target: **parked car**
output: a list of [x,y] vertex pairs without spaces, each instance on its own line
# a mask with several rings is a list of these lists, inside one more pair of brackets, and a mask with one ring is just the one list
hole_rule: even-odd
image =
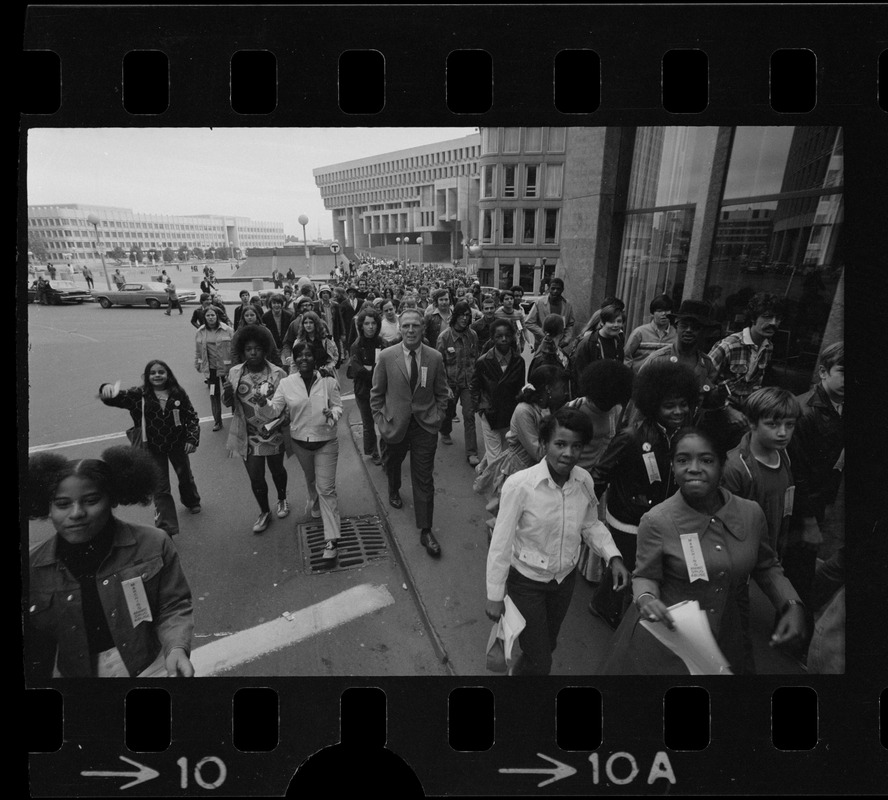
[[[46,300],[49,305],[73,304],[81,304],[85,301],[92,301],[93,297],[89,292],[77,286],[72,280],[49,280],[46,292]],[[37,282],[33,281],[28,290],[28,303],[36,302],[37,290]]]
[[[168,296],[166,292],[164,284],[155,282],[125,283],[121,289],[109,291],[93,291],[93,297],[105,310],[113,305],[130,306],[140,306],[145,305],[155,309],[169,304]],[[191,290],[178,290],[177,293],[180,303],[196,301],[197,294]]]

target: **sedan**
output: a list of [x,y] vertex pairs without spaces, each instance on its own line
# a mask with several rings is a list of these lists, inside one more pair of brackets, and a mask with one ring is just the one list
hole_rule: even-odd
[[[146,305],[151,308],[156,309],[162,306],[169,305],[169,300],[164,284],[155,282],[144,282],[142,283],[125,283],[122,288],[111,291],[94,291],[93,295],[102,308],[109,308],[113,305],[130,306],[139,306]],[[196,300],[196,292],[188,290],[176,292],[180,303],[190,302]]]
[[[87,291],[78,287],[73,281],[63,280],[49,280],[46,292],[46,302],[51,305],[60,305],[64,303],[74,303],[81,304],[85,301],[92,301],[92,295]],[[28,303],[35,302],[37,295],[37,284],[35,280],[28,289]]]

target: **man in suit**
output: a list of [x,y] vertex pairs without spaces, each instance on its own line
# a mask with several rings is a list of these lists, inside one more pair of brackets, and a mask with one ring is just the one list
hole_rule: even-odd
[[356,336],[356,329],[353,322],[354,318],[361,307],[362,303],[358,298],[358,293],[356,287],[349,285],[346,290],[347,298],[340,305],[341,333],[341,348],[347,353]]
[[385,466],[388,480],[390,506],[401,508],[403,504],[399,492],[401,484],[401,466],[407,454],[411,451],[411,476],[416,524],[420,531],[420,543],[433,558],[441,555],[441,548],[432,532],[434,489],[433,468],[439,429],[446,415],[449,395],[443,359],[438,351],[422,343],[423,325],[422,311],[410,308],[403,311],[398,322],[403,342],[381,351],[374,373],[369,403],[374,419],[387,446]]

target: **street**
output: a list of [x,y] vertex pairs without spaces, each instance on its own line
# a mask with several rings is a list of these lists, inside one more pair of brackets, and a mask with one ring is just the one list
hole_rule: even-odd
[[[466,463],[461,422],[454,426],[454,446],[438,446],[435,475],[436,487],[435,531],[444,553],[435,561],[421,547],[414,523],[408,464],[404,463],[403,510],[389,507],[384,472],[360,454],[360,418],[349,381],[340,370],[345,413],[339,428],[340,451],[337,484],[342,521],[380,529],[383,549],[362,548],[357,567],[315,571],[310,558],[311,536],[296,527],[313,521],[305,512],[307,492],[297,459],[286,461],[291,516],[273,521],[261,536],[250,531],[258,511],[243,465],[227,457],[225,443],[230,422],[226,413],[224,431],[213,433],[208,390],[193,365],[194,331],[189,322],[193,305],[186,305],[182,316],[144,308],[103,308],[89,302],[81,306],[28,306],[29,450],[52,449],[69,458],[96,457],[108,446],[127,444],[122,432],[132,424],[127,412],[104,406],[97,396],[100,383],[120,380],[123,387],[139,384],[141,371],[152,357],[167,361],[201,416],[201,443],[191,459],[203,511],[195,516],[178,504],[181,533],[174,539],[195,600],[195,634],[192,657],[199,675],[265,676],[316,675],[485,675],[485,648],[491,624],[484,615],[486,542],[484,499],[472,491],[473,470]],[[553,675],[593,675],[604,653],[611,630],[586,610],[593,587],[580,578],[554,654]],[[800,673],[798,665],[766,646],[774,611],[755,587],[751,593],[756,664],[760,673]],[[151,525],[154,508],[134,506],[117,510],[122,519]],[[32,544],[53,534],[47,519],[29,522],[29,539]],[[240,285],[225,284],[222,293],[231,311]]]

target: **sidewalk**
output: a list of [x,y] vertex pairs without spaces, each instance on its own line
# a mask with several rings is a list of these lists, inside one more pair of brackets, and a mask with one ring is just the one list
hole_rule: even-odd
[[[436,499],[433,531],[443,550],[440,558],[434,559],[419,545],[419,532],[415,525],[409,469],[409,454],[402,467],[402,510],[393,509],[388,502],[387,480],[382,468],[363,455],[360,415],[356,406],[352,406],[348,419],[356,449],[377,496],[378,508],[386,515],[394,544],[451,670],[457,675],[495,675],[486,670],[486,644],[492,623],[485,617],[487,534],[485,500],[471,489],[475,473],[466,460],[462,422],[454,424],[451,447],[438,443],[434,474]],[[594,676],[603,659],[612,631],[604,622],[589,613],[588,606],[594,587],[582,577],[577,578],[571,606],[563,623],[553,661],[552,675]],[[750,592],[754,656],[759,674],[799,674],[803,671],[795,662],[767,645],[775,611],[756,585]],[[483,443],[479,441],[479,452],[483,453]]]

